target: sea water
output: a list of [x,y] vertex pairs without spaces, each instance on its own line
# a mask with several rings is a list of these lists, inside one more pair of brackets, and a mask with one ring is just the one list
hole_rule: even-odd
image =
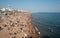
[[39,12],[37,13],[32,13],[32,18],[34,25],[38,28],[41,33],[42,36],[43,34],[43,37],[41,38],[60,38],[60,13],[58,12],[54,13],[50,12],[52,13],[45,13],[47,12],[43,13]]

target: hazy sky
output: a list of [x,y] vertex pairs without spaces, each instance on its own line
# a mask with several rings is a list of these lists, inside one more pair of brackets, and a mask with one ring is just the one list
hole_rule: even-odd
[[9,5],[13,8],[21,9],[24,10],[28,10],[34,12],[60,12],[60,0],[0,0],[0,8],[3,7],[7,7]]

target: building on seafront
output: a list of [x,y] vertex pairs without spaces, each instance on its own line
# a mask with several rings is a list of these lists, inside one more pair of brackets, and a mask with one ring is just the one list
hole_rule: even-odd
[[6,8],[0,8],[0,13],[5,13],[16,12],[20,12],[18,13],[23,12],[21,13],[25,12],[29,12],[25,10],[22,10],[16,9],[8,7]]

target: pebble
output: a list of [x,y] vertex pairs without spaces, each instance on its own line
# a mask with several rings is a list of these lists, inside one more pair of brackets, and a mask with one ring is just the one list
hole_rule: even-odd
[[4,26],[5,27],[7,27],[6,23]]
[[18,38],[15,36],[13,37],[11,38]]
[[11,27],[14,27],[15,26],[14,23],[11,23]]
[[27,37],[27,34],[25,34],[23,35]]
[[0,21],[2,17],[0,15]]
[[9,33],[10,37],[12,34],[13,33]]
[[22,32],[22,28],[20,28],[20,32]]
[[40,34],[40,32],[37,33]]
[[12,38],[12,36],[9,37]]
[[14,33],[15,36],[17,33]]
[[10,30],[9,26],[7,29],[8,30]]
[[0,31],[3,30],[2,26],[1,28],[0,26]]

